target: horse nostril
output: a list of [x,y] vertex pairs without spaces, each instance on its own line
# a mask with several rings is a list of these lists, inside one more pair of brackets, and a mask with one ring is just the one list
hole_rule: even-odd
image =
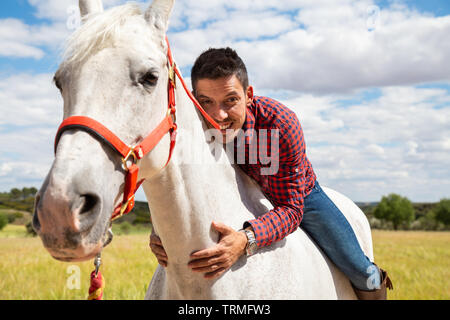
[[38,216],[37,209],[34,213],[32,220],[32,225],[33,229],[37,232],[39,231],[41,227],[40,222]]
[[80,212],[80,214],[84,214],[89,212],[92,211],[98,202],[98,197],[94,195],[90,194],[86,194],[81,196],[84,202]]
[[33,229],[37,232],[39,231],[41,227],[38,215],[38,211],[37,209],[40,199],[40,195],[37,195],[35,199],[34,213],[33,216],[32,221],[32,225]]

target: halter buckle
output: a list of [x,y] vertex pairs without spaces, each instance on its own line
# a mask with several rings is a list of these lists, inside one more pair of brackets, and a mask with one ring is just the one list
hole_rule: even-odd
[[175,126],[176,122],[176,115],[175,108],[169,108],[167,114],[168,118],[170,116],[172,118],[172,122],[173,122]]
[[123,216],[129,205],[130,201],[134,200],[135,196],[136,195],[132,195],[127,201],[127,202],[121,205],[119,213],[110,220],[113,221],[114,221],[118,219]]
[[127,161],[131,158],[129,157],[133,157],[133,163],[135,164],[137,162],[138,158],[135,152],[134,148],[131,147],[128,153],[122,160],[122,168],[127,171],[129,170],[129,168],[127,164]]
[[174,61],[172,65],[169,64],[169,70],[168,75],[170,83],[172,84],[175,89],[176,87],[176,74],[175,72],[176,64]]

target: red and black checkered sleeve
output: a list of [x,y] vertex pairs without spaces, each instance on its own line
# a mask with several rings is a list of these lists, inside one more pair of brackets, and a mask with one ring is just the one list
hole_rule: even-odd
[[256,219],[248,221],[244,224],[244,228],[251,224],[254,230],[258,247],[268,246],[274,242],[281,240],[297,229],[300,224],[303,213],[303,199],[305,194],[306,182],[305,176],[307,167],[307,160],[305,152],[305,145],[302,128],[298,119],[293,112],[286,116],[289,121],[280,122],[279,129],[279,168],[277,172],[267,176],[267,186],[266,195],[272,202],[274,209],[261,216]]

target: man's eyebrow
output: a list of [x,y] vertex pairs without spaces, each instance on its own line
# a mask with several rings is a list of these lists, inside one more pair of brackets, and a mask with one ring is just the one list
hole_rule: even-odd
[[[228,93],[224,96],[226,97],[238,95],[238,92],[236,91],[232,91]],[[203,94],[199,94],[197,97],[199,100],[200,98],[205,99],[205,98],[207,99],[211,99],[211,98]]]
[[233,92],[228,92],[230,93],[226,94],[226,97],[236,95],[238,95],[238,92],[236,91],[231,91]]

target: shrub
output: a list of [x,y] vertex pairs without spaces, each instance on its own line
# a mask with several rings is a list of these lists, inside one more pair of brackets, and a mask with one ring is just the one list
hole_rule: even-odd
[[119,229],[120,227],[120,232],[124,234],[129,234],[132,228],[132,226],[129,222],[125,221],[121,223],[120,222]]
[[434,216],[437,221],[441,222],[446,226],[450,226],[450,199],[441,199],[439,203],[437,204],[433,210]]
[[6,214],[8,221],[9,224],[13,223],[16,219],[24,218],[23,217],[23,213],[19,212],[14,212]]
[[2,230],[8,223],[8,218],[5,214],[1,213],[0,214],[0,230]]

